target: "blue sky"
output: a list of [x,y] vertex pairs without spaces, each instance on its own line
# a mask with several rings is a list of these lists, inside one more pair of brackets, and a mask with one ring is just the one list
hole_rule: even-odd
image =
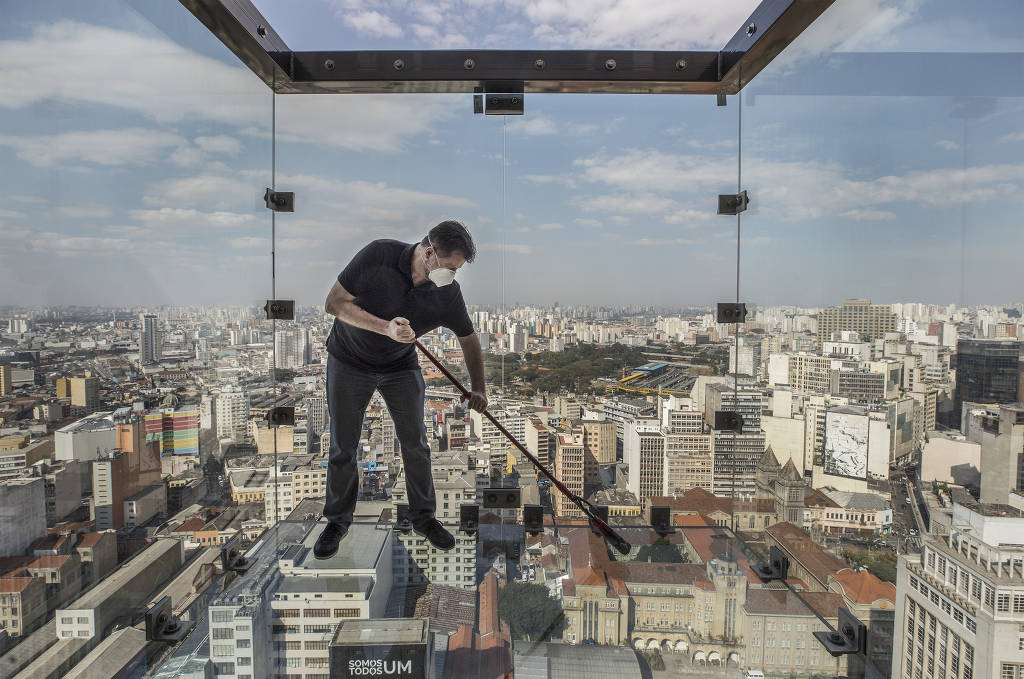
[[[139,2],[27,3],[12,8],[0,32],[0,158],[7,199],[0,208],[0,304],[248,304],[270,296],[270,215],[259,200],[271,177],[271,112],[276,106],[276,178],[279,189],[296,191],[297,212],[277,216],[277,295],[317,305],[348,258],[372,237],[415,239],[442,218],[463,219],[482,247],[478,261],[459,274],[468,303],[505,303],[708,304],[735,296],[736,220],[715,215],[716,194],[735,191],[738,159],[754,203],[742,219],[741,297],[755,304],[829,305],[851,296],[883,301],[1002,303],[1021,299],[1020,185],[1024,180],[1024,122],[1020,86],[1023,7],[1009,2],[960,3],[940,0],[840,0],[746,89],[721,109],[711,97],[530,95],[524,117],[473,116],[469,95],[274,96],[179,4]],[[259,0],[258,7],[293,49],[516,48],[715,49],[729,38],[756,3],[678,2],[674,0],[460,0],[426,3],[361,0]],[[879,72],[872,55],[892,52],[890,66]]]

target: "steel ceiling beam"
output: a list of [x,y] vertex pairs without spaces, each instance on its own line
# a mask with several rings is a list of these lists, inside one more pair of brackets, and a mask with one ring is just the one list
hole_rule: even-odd
[[763,0],[721,51],[555,50],[413,50],[291,51],[250,0],[179,0],[251,70],[277,93],[453,93],[500,92],[655,94],[736,94],[835,1],[831,0]]

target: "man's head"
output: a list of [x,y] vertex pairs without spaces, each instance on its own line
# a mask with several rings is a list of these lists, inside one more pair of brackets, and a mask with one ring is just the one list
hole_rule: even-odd
[[456,271],[465,263],[475,260],[476,249],[471,236],[465,226],[456,221],[443,221],[431,229],[421,242],[423,247],[428,271],[440,267]]

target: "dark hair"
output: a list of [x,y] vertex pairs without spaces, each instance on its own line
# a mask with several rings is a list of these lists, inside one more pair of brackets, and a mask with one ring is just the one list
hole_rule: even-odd
[[420,242],[424,246],[433,245],[442,257],[447,257],[457,251],[462,254],[467,263],[473,262],[476,254],[476,248],[471,236],[465,226],[458,221],[448,220],[439,223],[430,230],[427,236]]

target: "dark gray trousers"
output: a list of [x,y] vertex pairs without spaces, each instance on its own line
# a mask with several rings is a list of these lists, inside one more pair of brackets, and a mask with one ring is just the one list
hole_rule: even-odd
[[330,416],[330,445],[326,495],[323,516],[330,521],[345,524],[351,524],[358,494],[357,452],[362,424],[366,408],[375,390],[380,392],[394,422],[402,453],[409,510],[409,519],[414,523],[434,516],[436,505],[431,469],[430,453],[423,419],[424,413],[425,385],[420,368],[390,373],[369,372],[338,360],[332,355],[328,355],[327,374],[328,409]]

